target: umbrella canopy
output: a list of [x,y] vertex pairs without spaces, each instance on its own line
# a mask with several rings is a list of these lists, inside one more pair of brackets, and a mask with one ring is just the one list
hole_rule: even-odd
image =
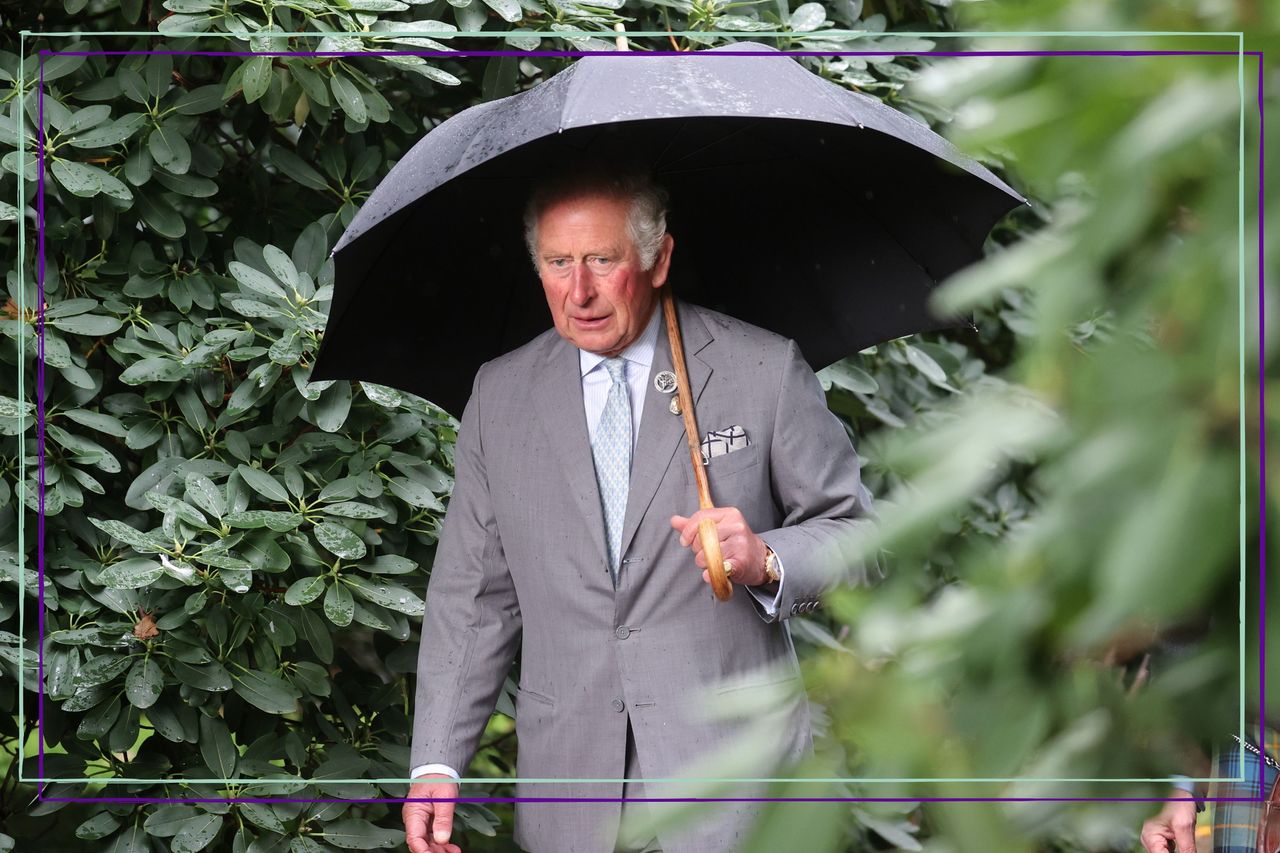
[[[788,56],[761,44],[735,44],[685,55],[655,57],[637,53],[586,57],[529,91],[467,109],[431,130],[395,165],[356,215],[334,249],[336,285],[325,335],[311,379],[363,379],[406,390],[460,415],[478,366],[551,328],[551,316],[523,241],[523,205],[536,178],[582,160],[622,161],[647,167],[672,194],[667,228],[676,240],[670,280],[677,295],[795,339],[815,370],[880,341],[955,324],[955,319],[931,314],[925,301],[938,282],[980,257],[989,228],[1024,198],[924,125],[866,95],[850,92],[809,72]],[[750,56],[724,55],[725,50],[753,52]]]

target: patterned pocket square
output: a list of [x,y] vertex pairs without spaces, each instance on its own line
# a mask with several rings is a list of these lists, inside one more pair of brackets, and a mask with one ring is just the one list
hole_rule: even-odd
[[708,465],[714,457],[720,456],[749,446],[750,442],[746,433],[742,426],[734,425],[722,429],[709,431],[701,441],[701,452],[703,464]]

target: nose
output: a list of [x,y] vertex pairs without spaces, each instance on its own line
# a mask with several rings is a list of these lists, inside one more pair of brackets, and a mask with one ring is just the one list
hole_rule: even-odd
[[590,273],[584,263],[575,263],[572,269],[571,276],[571,288],[570,297],[575,304],[581,306],[589,302],[594,293],[593,284]]

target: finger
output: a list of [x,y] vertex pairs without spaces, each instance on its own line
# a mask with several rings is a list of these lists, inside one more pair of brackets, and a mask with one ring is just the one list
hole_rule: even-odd
[[[424,836],[430,812],[430,804],[419,802],[406,802],[402,813],[407,835],[411,837],[420,837]],[[409,796],[417,796],[411,791]]]
[[1195,853],[1196,849],[1196,845],[1194,837],[1194,823],[1190,826],[1182,825],[1174,823],[1174,834],[1178,853]]
[[426,841],[426,816],[417,811],[416,817],[404,819],[404,838],[411,853],[428,853],[430,846]]
[[711,582],[708,570],[704,569],[702,572],[702,578],[705,583],[710,584]]
[[1169,842],[1173,837],[1172,831],[1165,825],[1148,823],[1141,834],[1140,839],[1148,853],[1170,853]]
[[1169,853],[1168,840],[1165,834],[1161,829],[1153,827],[1146,827],[1140,837],[1141,842],[1147,853]]
[[449,841],[453,823],[455,803],[449,802],[438,802],[436,808],[432,828],[432,837],[437,843],[442,844]]
[[451,843],[437,843],[433,841],[428,843],[427,853],[461,853],[461,849],[458,845]]
[[697,537],[699,518],[699,513],[694,513],[694,515],[687,517],[675,517],[683,519],[683,526],[680,530],[680,536],[679,540],[682,547],[688,547]]

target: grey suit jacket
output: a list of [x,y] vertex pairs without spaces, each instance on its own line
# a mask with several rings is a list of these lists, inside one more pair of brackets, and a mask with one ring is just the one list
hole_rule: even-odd
[[[633,727],[639,764],[646,779],[674,778],[739,735],[746,720],[713,720],[705,713],[704,696],[729,680],[738,691],[800,674],[785,618],[814,609],[822,592],[862,568],[848,559],[846,534],[871,513],[847,430],[828,409],[821,386],[792,341],[718,312],[677,301],[700,432],[741,424],[751,444],[711,460],[707,471],[716,506],[737,506],[749,524],[780,556],[786,575],[777,620],[767,620],[752,596],[741,590],[726,603],[715,602],[689,549],[681,547],[669,517],[694,513],[698,504],[681,418],[668,412],[668,395],[647,391],[633,461],[622,543],[622,566],[616,591],[608,571],[603,519],[582,401],[578,350],[552,330],[481,368],[464,412],[455,450],[456,482],[441,532],[427,593],[418,666],[411,764],[442,763],[466,770],[518,648],[523,644],[517,705],[518,775],[523,779],[622,779],[628,717]],[[619,803],[521,803],[516,809],[516,841],[529,851],[612,851]],[[734,803],[691,829],[658,833],[666,852],[733,850],[757,813],[757,804]],[[813,747],[802,690],[773,730],[777,741],[752,744],[761,761],[751,776],[771,776],[774,763],[796,761]],[[622,782],[517,783],[518,797],[621,797]],[[670,349],[662,323],[650,375],[671,368]]]

